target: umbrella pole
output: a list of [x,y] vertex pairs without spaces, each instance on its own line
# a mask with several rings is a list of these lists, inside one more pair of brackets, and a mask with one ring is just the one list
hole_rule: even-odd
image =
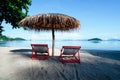
[[54,28],[52,28],[52,56],[54,56],[54,43],[55,37],[54,32]]

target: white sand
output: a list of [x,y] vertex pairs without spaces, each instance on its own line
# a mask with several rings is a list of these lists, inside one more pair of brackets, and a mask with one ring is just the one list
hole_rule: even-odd
[[[0,80],[120,80],[120,51],[86,51],[81,51],[80,55],[81,61],[81,63],[67,63],[63,64],[60,62],[58,57],[60,53],[60,49],[55,49],[55,56],[50,58],[46,60],[31,60],[31,49],[25,48],[6,47],[0,47]],[[51,53],[51,48],[50,51]]]

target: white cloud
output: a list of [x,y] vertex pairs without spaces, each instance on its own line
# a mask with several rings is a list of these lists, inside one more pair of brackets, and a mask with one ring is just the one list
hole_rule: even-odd
[[74,40],[79,39],[83,38],[81,37],[83,36],[78,33],[74,33],[64,32],[60,32],[62,33],[57,33],[56,36],[57,39],[69,39]]
[[[83,38],[81,37],[83,36],[78,33],[77,33],[73,32],[75,33],[63,32],[55,32],[55,40],[59,40],[68,39],[74,40]],[[50,32],[43,32],[39,33],[32,33],[28,34],[29,38],[29,39],[34,40],[51,40],[52,38],[52,33]]]

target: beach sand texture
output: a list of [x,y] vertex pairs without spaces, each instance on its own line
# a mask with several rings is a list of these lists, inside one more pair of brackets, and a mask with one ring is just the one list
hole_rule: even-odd
[[[109,51],[91,50],[81,50],[80,55],[81,63],[68,63],[62,64],[59,60],[58,56],[60,55],[60,49],[55,49],[55,56],[53,57],[51,57],[46,60],[31,60],[30,55],[31,57],[31,49],[27,48],[8,47],[0,47],[0,80],[120,80],[120,51]],[[51,48],[50,51],[51,53]]]

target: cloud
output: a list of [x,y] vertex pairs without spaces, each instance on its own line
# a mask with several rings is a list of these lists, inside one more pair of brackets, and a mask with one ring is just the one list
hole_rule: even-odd
[[40,34],[32,33],[30,36],[31,39],[34,40],[47,40],[51,39],[51,35],[44,33],[40,33],[42,34],[38,33]]
[[74,40],[79,39],[83,38],[81,37],[83,36],[78,33],[68,33],[66,32],[64,33],[65,32],[56,34],[56,38],[61,39],[69,39]]
[[[75,33],[63,32],[55,32],[55,40],[59,40],[68,39],[74,40],[83,38],[81,37],[83,36],[78,33],[77,33],[73,32]],[[50,32],[43,32],[39,33],[34,33],[28,34],[29,38],[29,39],[34,40],[51,40],[52,38],[52,33]]]

